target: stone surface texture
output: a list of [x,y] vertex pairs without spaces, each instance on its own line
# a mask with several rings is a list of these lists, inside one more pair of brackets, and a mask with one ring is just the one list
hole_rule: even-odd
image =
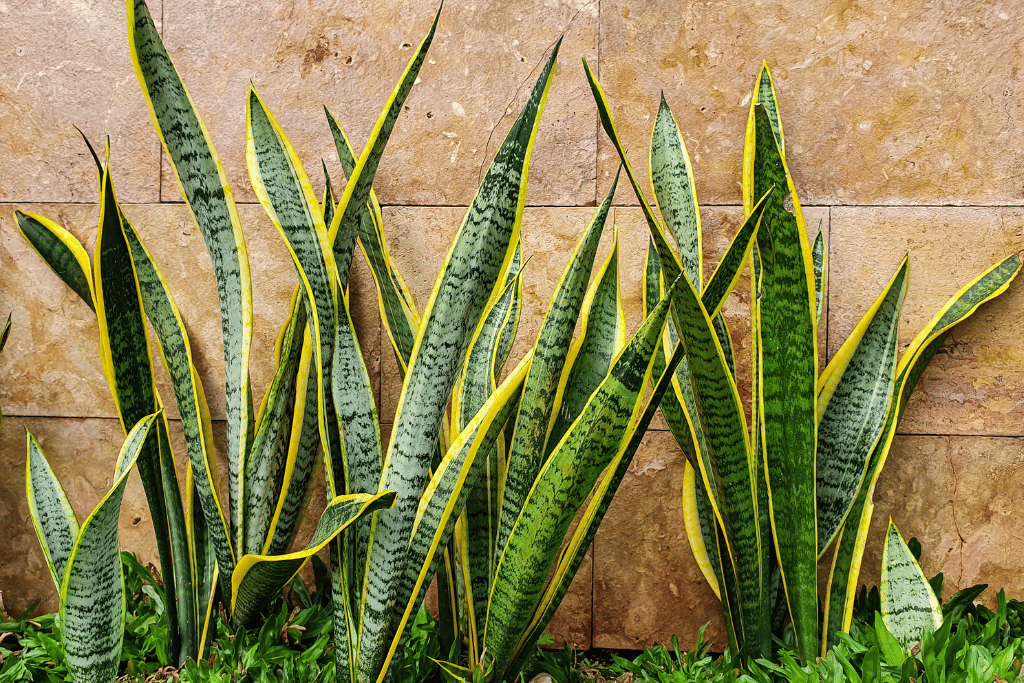
[[[662,90],[673,111],[693,162],[704,227],[705,277],[709,276],[742,219],[739,180],[750,91],[763,60],[772,68],[785,126],[787,158],[812,235],[821,225],[829,245],[827,308],[818,334],[823,368],[909,252],[909,287],[899,339],[904,347],[950,296],[996,260],[1024,250],[1024,160],[1019,139],[1024,120],[1024,14],[1009,0],[702,2],[663,0],[480,0],[446,5],[430,52],[384,154],[375,183],[391,251],[422,309],[483,172],[524,102],[548,51],[563,33],[559,66],[537,136],[523,221],[525,308],[511,362],[520,359],[535,339],[568,254],[612,183],[618,160],[602,129],[579,59],[586,57],[607,91],[621,138],[649,198],[647,145]],[[75,125],[99,148],[110,134],[113,179],[127,214],[159,261],[188,326],[220,443],[224,416],[222,343],[212,266],[150,122],[126,48],[123,3],[0,0],[0,313],[13,312],[13,331],[0,360],[0,404],[6,419],[0,442],[0,467],[13,474],[0,483],[0,593],[13,613],[40,596],[48,611],[57,604],[24,501],[25,428],[38,437],[82,518],[106,491],[123,433],[99,364],[96,316],[47,269],[17,233],[14,209],[43,214],[64,225],[92,251],[98,213],[94,166]],[[297,280],[291,259],[251,189],[245,164],[245,101],[251,82],[293,142],[319,194],[323,158],[339,193],[345,182],[321,109],[327,104],[359,150],[434,13],[436,3],[418,0],[384,3],[281,0],[150,0],[163,36],[217,147],[240,205],[253,277],[254,329],[251,374],[256,401],[273,377],[273,346]],[[881,535],[890,514],[905,536],[921,539],[925,573],[945,572],[947,592],[984,581],[1018,598],[1024,591],[1016,553],[1024,537],[1020,506],[1024,428],[1024,295],[1019,283],[953,332],[919,383],[874,494],[875,513],[862,573],[865,583],[878,580]],[[651,426],[589,555],[549,630],[575,647],[635,648],[678,636],[687,646],[704,623],[717,648],[726,644],[719,605],[691,558],[679,505],[684,459],[660,414]],[[388,436],[401,387],[367,267],[357,258],[351,289],[352,309]],[[597,258],[603,261],[618,227],[622,294],[630,331],[641,322],[640,277],[649,238],[634,195],[623,177]],[[749,403],[749,285],[745,274],[724,309],[736,350],[742,399]],[[154,562],[149,514],[138,479],[131,478],[122,513],[122,544]],[[171,395],[162,366],[157,386]],[[182,454],[180,430],[172,420],[173,438]]]

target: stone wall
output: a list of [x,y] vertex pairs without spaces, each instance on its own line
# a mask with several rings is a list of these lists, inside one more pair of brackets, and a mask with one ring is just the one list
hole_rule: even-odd
[[[376,184],[393,253],[422,307],[439,262],[490,157],[518,111],[547,49],[564,33],[560,65],[538,135],[523,226],[527,309],[520,338],[532,337],[569,250],[609,185],[618,160],[600,129],[579,59],[586,58],[600,75],[637,173],[646,177],[646,147],[662,91],[679,122],[692,158],[706,233],[706,259],[713,264],[741,219],[739,179],[750,88],[764,58],[776,78],[791,168],[811,229],[824,228],[829,249],[828,296],[820,346],[830,358],[909,250],[910,280],[900,339],[905,346],[945,299],[989,264],[1024,247],[1024,16],[1011,0],[708,0],[690,3],[646,0],[469,0],[447,3],[433,46],[381,164]],[[0,1],[0,312],[13,310],[13,333],[0,361],[0,404],[6,417],[0,448],[0,590],[10,612],[41,595],[48,610],[57,605],[24,502],[24,428],[38,436],[81,516],[107,491],[121,432],[99,364],[95,316],[47,270],[16,233],[13,209],[40,212],[64,224],[91,247],[97,216],[94,165],[73,125],[98,143],[110,135],[113,178],[126,212],[158,257],[187,319],[215,418],[223,419],[222,368],[214,283],[207,255],[155,136],[129,60],[122,2]],[[359,147],[435,10],[428,1],[344,2],[322,0],[150,0],[163,37],[222,155],[247,233],[255,295],[254,384],[261,393],[272,373],[272,346],[295,281],[291,261],[251,191],[244,164],[244,102],[250,80],[276,115],[315,178],[321,157],[342,178],[320,107],[326,103]],[[905,534],[922,540],[925,573],[945,572],[947,592],[982,581],[1024,594],[1016,553],[1024,539],[1024,509],[1014,504],[1023,485],[1024,293],[1018,285],[954,332],[919,384],[876,492],[876,513],[864,566],[865,582],[877,577],[882,533],[890,513]],[[724,641],[718,605],[689,555],[679,505],[683,458],[659,416],[648,436],[552,629],[578,647],[636,647],[678,635],[686,645],[704,622],[720,647]],[[364,268],[358,268],[353,289],[359,326],[385,420],[397,402],[397,374]],[[630,326],[639,324],[639,279],[648,237],[631,191],[619,188],[616,213]],[[123,508],[123,545],[153,559],[148,510],[134,478]],[[726,306],[743,360],[746,300],[740,289]]]

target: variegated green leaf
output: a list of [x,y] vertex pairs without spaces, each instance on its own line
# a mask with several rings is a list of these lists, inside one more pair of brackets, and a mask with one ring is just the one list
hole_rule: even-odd
[[617,182],[617,176],[611,188],[570,255],[566,266],[557,284],[535,344],[535,355],[525,387],[516,421],[508,459],[508,470],[502,497],[502,509],[498,540],[498,553],[503,547],[550,449],[547,442],[557,416],[556,400],[563,381],[563,369],[586,292],[598,245],[611,204]]
[[310,541],[304,549],[289,554],[272,556],[251,554],[242,557],[238,562],[232,577],[232,621],[237,626],[245,625],[288,584],[310,557],[324,548],[334,538],[352,523],[365,515],[392,507],[395,497],[394,492],[386,491],[374,494],[354,494],[335,497],[327,506]]
[[21,234],[43,260],[91,309],[95,310],[93,299],[93,290],[89,257],[83,246],[69,231],[44,217],[15,210],[15,215]]
[[381,487],[399,493],[394,512],[378,519],[369,559],[360,637],[360,677],[379,670],[391,621],[390,604],[395,588],[393,578],[404,554],[414,520],[418,501],[427,481],[429,464],[452,386],[478,322],[514,255],[526,194],[527,165],[537,129],[537,124],[550,86],[557,49],[556,45],[525,107],[498,152],[481,185],[441,269],[424,314],[397,409],[391,442],[386,456]]
[[763,106],[767,115],[781,154],[785,158],[784,136],[781,123],[774,86],[767,64],[763,62],[751,99],[751,105],[745,139],[742,184],[744,211],[748,214],[757,196],[755,193],[754,166],[756,138],[754,124],[754,110],[759,105]]
[[817,338],[816,291],[812,254],[796,193],[765,106],[754,106],[755,147],[753,165],[753,196],[762,196],[774,187],[776,191],[769,195],[756,242],[762,266],[762,294],[759,306],[762,387],[760,396],[764,431],[764,447],[771,515],[778,556],[801,661],[810,662],[818,655],[816,572],[817,544],[815,489]]
[[827,255],[825,246],[823,233],[820,227],[812,246],[812,255],[814,266],[816,298],[816,317],[820,324],[824,301],[825,272],[827,265]]
[[881,435],[894,390],[900,312],[906,291],[907,261],[905,257],[900,268],[830,363],[820,378],[817,410],[819,415],[816,485],[819,543],[819,556],[830,546],[852,505],[865,474],[872,453]]
[[67,561],[79,532],[79,524],[65,493],[45,457],[35,437],[27,433],[26,490],[30,516],[46,562],[58,592],[63,580]]
[[883,550],[881,576],[879,587],[882,620],[889,631],[896,639],[906,655],[910,655],[912,648],[923,640],[925,636],[937,630],[942,625],[942,610],[938,600],[924,573],[894,524],[890,519]]
[[[239,510],[241,474],[249,447],[251,404],[249,370],[252,324],[251,281],[246,247],[233,195],[216,151],[186,89],[170,59],[144,0],[128,0],[127,5],[128,39],[136,74],[155,127],[197,225],[206,243],[217,279],[224,344],[228,446],[229,507]],[[234,518],[229,521],[235,529],[241,520]]]
[[151,429],[157,416],[149,414],[129,431],[118,459],[117,474],[112,488],[83,523],[68,559],[60,591],[60,618],[62,643],[69,670],[76,683],[111,683],[117,676],[124,631],[125,599],[118,544],[118,524],[121,501],[128,475],[145,444],[156,442],[155,431]]
[[570,525],[603,471],[630,439],[630,427],[636,425],[643,412],[643,391],[649,377],[657,345],[662,333],[669,306],[667,299],[655,309],[616,359],[609,373],[541,469],[531,487],[504,545],[499,545],[500,555],[489,602],[484,644],[494,661],[496,678],[503,679],[506,670],[516,657],[519,643],[541,599],[546,577]]

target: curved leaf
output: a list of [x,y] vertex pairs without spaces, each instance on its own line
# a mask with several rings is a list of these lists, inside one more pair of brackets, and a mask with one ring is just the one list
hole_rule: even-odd
[[87,253],[79,241],[69,231],[43,216],[26,213],[16,210],[15,217],[22,235],[43,260],[89,307],[95,311],[90,261]]
[[45,457],[35,437],[27,432],[26,491],[30,516],[45,559],[58,592],[63,581],[67,561],[79,532],[79,524],[65,493]]
[[882,621],[896,639],[907,656],[911,655],[911,649],[943,624],[942,610],[934,591],[891,519],[883,548],[881,576],[879,587]]

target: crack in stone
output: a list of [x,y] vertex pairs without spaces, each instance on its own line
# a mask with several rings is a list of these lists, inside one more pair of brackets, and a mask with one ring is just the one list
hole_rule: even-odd
[[959,550],[959,574],[956,583],[959,588],[962,584],[964,571],[964,554],[966,542],[962,534],[956,512],[956,503],[959,484],[958,473],[954,462],[950,440],[946,438],[946,457],[952,474],[953,482],[953,493],[950,501],[951,511],[954,529],[960,541]]

